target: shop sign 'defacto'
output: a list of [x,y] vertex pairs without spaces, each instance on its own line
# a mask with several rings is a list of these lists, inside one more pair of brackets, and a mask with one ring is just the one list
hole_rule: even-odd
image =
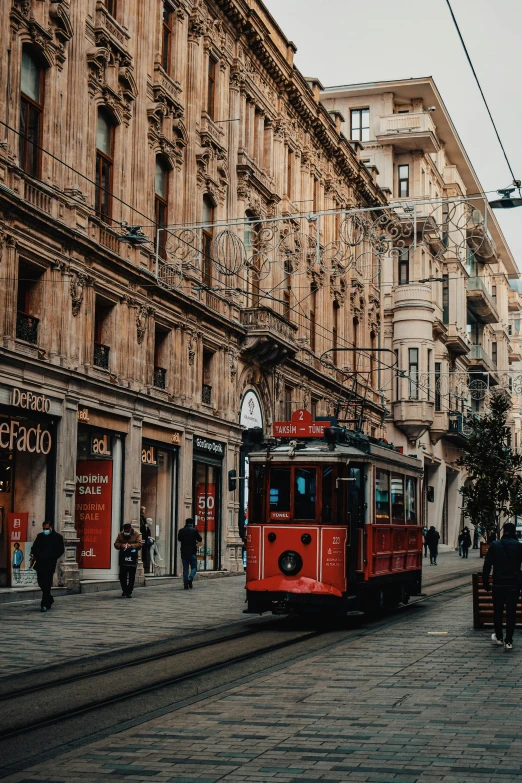
[[43,394],[36,394],[30,391],[22,391],[16,388],[11,392],[11,406],[18,407],[28,410],[46,413],[50,413],[51,407],[51,400]]
[[52,439],[51,434],[47,429],[43,429],[39,423],[34,426],[28,426],[15,419],[10,419],[0,423],[0,448],[11,451],[16,450],[20,452],[26,452],[47,455],[51,451],[52,445]]

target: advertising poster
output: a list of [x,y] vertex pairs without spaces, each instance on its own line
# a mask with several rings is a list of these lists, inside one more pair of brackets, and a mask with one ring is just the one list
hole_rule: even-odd
[[36,572],[29,567],[29,560],[32,544],[32,542],[27,541],[28,535],[28,512],[7,512],[7,527],[8,535],[11,581],[11,585],[14,586],[30,585],[37,584]]
[[113,463],[109,460],[81,460],[77,462],[76,481],[75,514],[75,526],[80,541],[78,551],[78,561],[80,568],[89,569],[107,569],[111,566],[112,536],[112,473]]
[[216,484],[211,484],[199,483],[196,488],[196,506],[197,512],[196,521],[196,525],[200,530],[201,534],[205,530],[208,532],[215,532],[215,519],[216,511],[215,507],[216,499]]

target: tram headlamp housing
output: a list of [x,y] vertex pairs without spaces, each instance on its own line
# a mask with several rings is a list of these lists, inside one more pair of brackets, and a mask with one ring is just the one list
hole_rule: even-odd
[[295,551],[288,550],[283,552],[279,558],[278,563],[279,568],[282,573],[289,576],[295,575],[300,572],[303,566],[303,562],[301,556]]

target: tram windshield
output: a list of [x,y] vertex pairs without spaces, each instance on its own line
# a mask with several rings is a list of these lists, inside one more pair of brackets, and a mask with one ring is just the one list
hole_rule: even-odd
[[[332,522],[335,504],[334,491],[337,467],[330,465],[318,466],[288,466],[272,466],[268,471],[268,518],[273,521],[294,521]],[[252,490],[255,498],[261,497],[265,480],[265,469],[254,471]],[[261,521],[262,509],[260,501],[252,507],[252,520]]]

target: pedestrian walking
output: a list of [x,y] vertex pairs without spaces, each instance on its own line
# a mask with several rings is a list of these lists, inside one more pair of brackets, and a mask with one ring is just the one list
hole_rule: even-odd
[[470,547],[472,543],[469,528],[465,527],[458,537],[459,545],[463,558],[468,558],[468,552]]
[[473,542],[473,549],[479,549],[479,545],[480,537],[482,531],[479,525],[476,525],[474,529]]
[[[497,645],[504,645],[506,651],[512,650],[514,629],[516,624],[516,612],[522,580],[521,568],[522,564],[522,545],[517,538],[515,524],[508,522],[503,527],[503,534],[501,539],[492,541],[485,557],[482,576],[484,589],[490,592],[490,573],[493,568],[493,586],[492,590],[495,632],[491,636],[492,641]],[[506,632],[504,641],[503,634],[503,622],[504,606],[506,611]]]
[[194,518],[186,518],[185,525],[178,533],[178,541],[181,543],[180,550],[183,568],[183,572],[184,590],[192,589],[194,578],[197,572],[197,544],[202,542],[202,537],[194,525]]
[[21,581],[21,566],[24,560],[24,556],[19,543],[15,541],[13,549],[12,562],[13,578],[13,582],[18,585]]
[[143,547],[143,541],[139,532],[133,529],[131,523],[125,523],[122,530],[119,533],[114,543],[114,547],[119,551],[119,575],[122,592],[122,598],[131,598],[134,587],[139,550]]
[[55,531],[52,523],[48,522],[43,522],[42,531],[37,535],[35,540],[32,545],[30,554],[31,564],[36,571],[38,585],[42,591],[41,608],[41,612],[46,612],[51,609],[54,599],[51,594],[53,578],[56,568],[57,560],[64,554],[64,544],[63,537]]
[[145,515],[146,507],[142,506],[140,509],[140,533],[143,541],[142,554],[142,558],[145,574],[150,573],[151,560],[149,540],[152,538],[152,532],[149,523]]
[[438,545],[440,539],[440,535],[433,524],[429,529],[426,535],[426,541],[429,549],[430,557],[430,565],[437,565]]
[[427,557],[428,551],[428,546],[427,542],[426,537],[428,530],[427,526],[423,526],[422,531],[423,541],[424,553],[424,557]]

